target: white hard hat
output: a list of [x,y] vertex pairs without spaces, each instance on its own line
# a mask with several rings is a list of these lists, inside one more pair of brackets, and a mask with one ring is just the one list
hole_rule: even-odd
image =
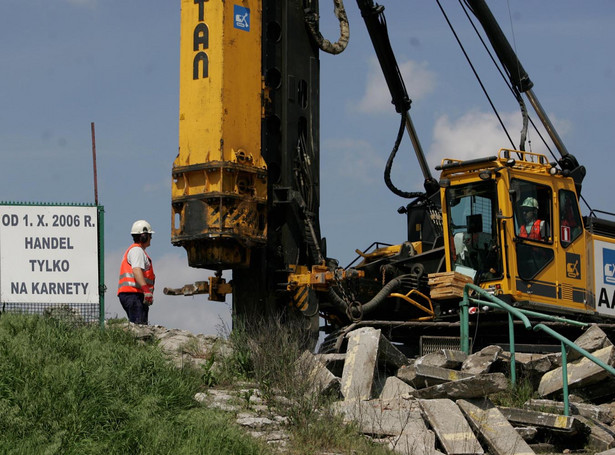
[[131,234],[139,234],[144,233],[153,234],[154,232],[151,227],[151,226],[147,221],[143,220],[138,220],[133,223],[131,230]]
[[536,199],[532,197],[527,197],[522,204],[522,207],[527,207],[535,209],[538,209],[538,203]]

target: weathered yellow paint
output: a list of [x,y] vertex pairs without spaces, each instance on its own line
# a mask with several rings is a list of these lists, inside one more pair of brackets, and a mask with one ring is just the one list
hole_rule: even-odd
[[266,165],[261,154],[261,127],[263,88],[261,72],[262,32],[262,0],[239,0],[232,2],[217,0],[181,0],[179,139],[179,152],[174,162],[172,191],[173,213],[172,242],[186,248],[190,265],[195,267],[224,268],[246,265],[249,261],[249,246],[266,241],[266,217],[267,183]]
[[[175,162],[176,167],[213,161],[239,161],[233,152],[242,150],[256,161],[255,165],[263,167],[260,155],[261,84],[261,2],[257,0],[246,0],[234,2],[215,0],[195,4],[194,0],[182,0],[181,7],[179,136],[179,154]],[[234,26],[234,7],[236,3],[250,10],[250,31],[245,31]],[[208,76],[203,78],[200,68],[198,78],[194,79],[194,62],[201,51],[208,56]],[[205,28],[208,32],[208,45],[194,42],[195,28]],[[199,17],[201,7],[204,16]]]
[[[530,152],[506,150],[517,161],[513,167],[505,166],[507,159],[502,149],[494,162],[480,163],[443,171],[441,177],[450,180],[450,186],[479,181],[479,170],[498,167],[500,176],[497,185],[498,200],[502,219],[507,223],[500,223],[501,228],[499,234],[500,238],[508,240],[507,248],[502,244],[502,249],[504,273],[502,278],[482,284],[483,287],[498,287],[501,294],[511,294],[517,301],[525,300],[532,301],[549,306],[555,306],[577,311],[591,310],[589,303],[573,302],[572,297],[572,288],[584,287],[585,281],[571,277],[567,272],[566,253],[578,254],[581,258],[581,265],[585,279],[590,266],[586,248],[586,239],[583,235],[566,248],[562,246],[560,239],[559,220],[553,219],[549,220],[551,231],[549,241],[539,245],[544,249],[551,249],[554,253],[554,259],[523,290],[517,287],[519,274],[514,243],[515,233],[513,219],[514,214],[509,192],[511,179],[518,179],[550,187],[552,192],[552,214],[557,213],[558,203],[558,190],[576,191],[572,178],[549,174],[550,164],[545,156]],[[534,295],[531,287],[538,284],[553,286],[560,296],[553,298],[542,295]],[[451,244],[452,238],[447,233],[444,237],[447,265],[447,270],[452,270]],[[447,230],[449,223],[447,210],[443,210],[443,224]],[[441,189],[441,206],[446,208],[445,189]],[[445,159],[442,163],[451,162],[462,162],[458,160]]]

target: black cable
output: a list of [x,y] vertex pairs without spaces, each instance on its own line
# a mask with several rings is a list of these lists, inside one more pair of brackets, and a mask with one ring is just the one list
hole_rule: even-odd
[[401,120],[399,129],[393,149],[390,154],[385,167],[384,178],[386,186],[396,195],[405,198],[411,198],[424,197],[426,193],[420,192],[406,192],[399,189],[392,183],[391,176],[391,171],[393,162],[400,145],[403,136],[405,124],[405,114],[401,113]]
[[437,3],[448,25],[463,53],[488,101],[492,108],[511,144],[512,148],[515,148],[515,145],[506,128],[506,127],[492,101],[474,66],[449,19],[440,2],[440,0],[436,0]]
[[[472,7],[468,4],[467,0],[458,0],[467,18],[483,46],[503,80],[513,95],[519,103],[523,102],[521,96],[517,89],[514,88],[510,82],[510,76],[506,70],[506,75],[505,75],[500,65],[493,55],[489,48],[482,37],[470,15],[467,12],[466,7],[472,11],[473,11]],[[549,145],[528,113],[527,118],[532,125],[534,129],[554,160],[558,159],[549,146]],[[525,103],[520,104],[522,110],[525,109]],[[524,122],[527,120],[524,116]]]

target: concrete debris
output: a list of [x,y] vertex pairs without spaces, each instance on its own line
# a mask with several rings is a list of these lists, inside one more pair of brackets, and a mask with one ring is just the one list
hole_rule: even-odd
[[497,360],[498,356],[502,351],[502,348],[498,346],[487,346],[480,351],[469,356],[463,363],[461,367],[462,372],[474,374],[479,374],[488,373],[493,363]]
[[[612,342],[608,338],[605,332],[600,327],[593,323],[581,336],[574,341],[575,344],[586,351],[593,352],[606,347],[612,346]],[[573,361],[582,357],[583,356],[574,349],[568,348],[567,351],[567,356],[568,362]]]
[[417,390],[411,394],[416,398],[470,398],[483,397],[507,390],[509,384],[507,379],[503,373],[490,373],[488,374],[477,375]]
[[415,364],[415,373],[416,377],[413,382],[416,385],[420,384],[420,387],[428,387],[452,381],[469,378],[474,376],[473,374],[446,368],[421,364]]
[[457,403],[473,428],[486,443],[491,453],[495,455],[522,455],[533,454],[534,452],[518,433],[501,412],[489,399],[464,400],[458,400]]
[[[468,454],[513,455],[528,455],[543,450],[562,453],[615,455],[615,402],[609,402],[615,395],[615,378],[587,359],[567,360],[568,385],[575,395],[569,395],[569,409],[565,410],[561,400],[562,384],[561,354],[515,354],[518,381],[523,381],[533,387],[532,395],[555,399],[530,399],[522,407],[496,406],[498,394],[509,390],[510,354],[498,346],[489,346],[469,356],[459,351],[443,349],[415,359],[408,359],[376,329],[363,327],[347,334],[346,353],[314,355],[306,350],[296,364],[297,380],[309,378],[313,394],[325,393],[341,397],[331,408],[349,422],[353,421],[368,438],[386,445],[395,453],[422,455],[464,455]],[[255,384],[242,384],[232,390],[209,389],[194,396],[196,401],[234,414],[237,422],[250,434],[267,442],[278,453],[288,453],[288,418],[275,409],[292,409],[288,397],[279,397],[278,401],[264,400]],[[125,325],[138,339],[154,341],[177,367],[215,368],[216,360],[229,354],[230,346],[218,337],[191,334],[161,327]],[[598,326],[591,326],[576,343],[609,365],[615,364],[615,348]]]
[[377,366],[384,371],[396,371],[403,365],[408,363],[408,359],[382,335],[380,330],[367,327],[355,330],[348,334],[348,344],[341,382],[342,395],[347,399],[357,399],[366,400],[374,398],[377,384],[375,380]]
[[459,408],[451,399],[435,399],[433,400],[419,400],[419,403],[430,425],[444,449],[445,453],[458,455],[467,454],[483,454],[484,452],[481,446]]
[[[571,363],[567,362],[567,369],[568,385],[569,389],[578,388],[596,383],[610,376],[608,372],[588,358],[584,357],[579,360]],[[562,366],[548,372],[543,375],[538,388],[538,395],[544,397],[563,390]],[[607,365],[613,366],[615,361],[615,349],[612,345],[591,353],[597,358]]]
[[427,430],[419,405],[416,401],[394,402],[376,399],[363,401],[357,400],[351,401],[347,400],[334,403],[333,408],[335,412],[343,417],[346,421],[358,424],[363,433],[378,437],[400,435],[404,433]]
[[421,365],[437,367],[449,369],[459,369],[468,356],[462,351],[447,349],[441,349],[425,355],[416,360],[415,365]]
[[585,430],[585,426],[575,417],[565,416],[558,414],[508,407],[497,407],[510,423],[525,425],[532,425],[540,427],[547,428],[559,433],[566,433],[572,435],[576,435],[581,433]]
[[586,425],[590,432],[588,437],[587,446],[595,451],[604,451],[615,447],[615,434],[611,428],[592,419],[584,417],[577,417],[582,423]]
[[[569,410],[570,414],[589,418],[603,423],[604,424],[608,425],[612,424],[614,419],[613,408],[607,405],[595,405],[584,403],[577,403],[569,402]],[[552,400],[540,399],[531,399],[523,405],[527,409],[538,411],[542,410],[560,415],[564,415],[564,403]]]
[[339,395],[340,391],[340,379],[337,377],[327,368],[326,363],[322,362],[309,351],[305,351],[297,361],[296,369],[297,374],[308,377],[311,388],[311,392],[316,393],[320,393],[332,395]]
[[389,400],[404,396],[410,396],[410,394],[416,390],[408,384],[400,379],[394,376],[389,376],[386,380],[385,384],[381,392],[380,397],[381,400]]
[[410,385],[413,386],[414,382],[416,378],[416,371],[415,366],[412,362],[410,364],[402,366],[399,368],[396,374],[396,377]]
[[[537,388],[541,379],[544,374],[554,368],[561,366],[561,354],[556,355],[550,354],[522,353],[515,353],[515,360],[517,377],[528,379],[534,388]],[[508,352],[501,352],[497,359],[502,365],[503,371],[510,372],[511,354]]]

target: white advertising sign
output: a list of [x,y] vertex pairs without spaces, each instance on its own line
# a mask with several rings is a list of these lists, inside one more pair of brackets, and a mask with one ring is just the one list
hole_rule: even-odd
[[596,307],[598,312],[611,315],[615,315],[615,244],[602,241],[594,241],[594,268],[596,296]]
[[97,207],[16,205],[0,205],[0,301],[7,303],[99,303],[98,268],[98,242]]

